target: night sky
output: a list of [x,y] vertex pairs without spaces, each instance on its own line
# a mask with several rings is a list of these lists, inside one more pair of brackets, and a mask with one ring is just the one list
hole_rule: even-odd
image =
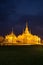
[[35,34],[41,37],[42,39],[43,37],[43,0],[0,0],[0,35],[6,35],[6,34],[11,32],[13,26],[14,32],[16,35],[22,33],[22,32],[25,27],[26,21],[28,22],[29,30],[31,30],[32,34]]

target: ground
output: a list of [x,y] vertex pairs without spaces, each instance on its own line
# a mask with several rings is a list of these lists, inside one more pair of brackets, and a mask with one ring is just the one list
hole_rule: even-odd
[[3,46],[1,47],[0,45],[0,65],[43,65],[43,46],[41,45],[33,45],[29,46],[30,45],[26,46]]

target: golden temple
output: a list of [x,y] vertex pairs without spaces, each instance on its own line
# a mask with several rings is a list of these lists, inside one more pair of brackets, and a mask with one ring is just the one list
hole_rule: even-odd
[[17,36],[13,33],[13,28],[11,34],[5,36],[5,42],[4,40],[5,45],[31,45],[40,44],[41,40],[41,38],[36,35],[31,34],[31,33],[28,29],[28,25],[26,21],[26,27],[23,33]]
[[18,36],[18,40],[24,44],[29,44],[27,45],[36,44],[40,44],[41,39],[39,39],[41,38],[35,35],[32,35],[30,31],[28,29],[28,24],[26,22],[26,27],[24,32],[22,33],[23,34]]

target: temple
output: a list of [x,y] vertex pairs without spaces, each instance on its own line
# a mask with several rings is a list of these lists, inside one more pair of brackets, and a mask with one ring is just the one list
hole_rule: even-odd
[[21,44],[26,44],[30,45],[35,44],[40,44],[41,39],[39,39],[41,38],[37,36],[32,34],[31,33],[28,29],[28,25],[26,21],[26,27],[23,33],[21,34],[23,35],[19,35],[18,38],[19,41],[23,43]]
[[12,27],[12,32],[8,35],[5,36],[5,42],[4,40],[5,44],[6,45],[14,45],[14,43],[16,43],[17,38],[15,34],[13,33],[13,29]]
[[13,29],[12,27],[12,32],[8,35],[5,36],[5,42],[4,40],[6,46],[7,45],[29,45],[40,44],[41,38],[36,35],[31,34],[31,33],[28,28],[28,23],[26,21],[26,25],[25,29],[22,34],[21,34],[17,36],[13,33]]

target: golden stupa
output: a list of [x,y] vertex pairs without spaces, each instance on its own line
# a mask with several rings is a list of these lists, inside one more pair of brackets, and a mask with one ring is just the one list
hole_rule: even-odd
[[5,36],[5,44],[8,45],[14,45],[14,43],[16,43],[17,38],[15,34],[13,33],[13,29],[12,27],[12,32],[8,35]]
[[16,36],[13,32],[13,27],[12,30],[11,34],[5,36],[5,42],[4,40],[5,45],[31,45],[36,44],[40,44],[41,38],[36,35],[31,34],[31,33],[28,29],[28,25],[26,21],[26,27],[22,34],[21,34],[16,37]]
[[18,41],[22,43],[23,44],[29,44],[27,45],[36,44],[40,44],[41,39],[39,39],[41,38],[35,35],[32,35],[30,31],[28,29],[28,25],[26,21],[26,26],[25,31],[22,33],[23,34],[18,36]]

